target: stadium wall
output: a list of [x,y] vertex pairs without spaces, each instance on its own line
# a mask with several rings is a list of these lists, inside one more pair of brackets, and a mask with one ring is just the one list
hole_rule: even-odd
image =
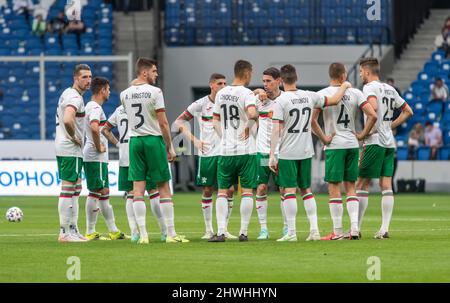
[[[218,72],[227,76],[229,84],[232,80],[234,62],[239,59],[246,59],[254,65],[254,75],[251,86],[261,86],[261,76],[264,69],[271,66],[279,67],[288,63],[292,64],[298,68],[300,80],[299,84],[304,87],[325,87],[328,83],[328,65],[333,62],[343,62],[349,69],[355,63],[368,48],[368,45],[342,46],[319,45],[321,46],[298,46],[228,47],[167,47],[163,49],[163,87],[169,121],[173,121],[193,100],[194,96],[193,88],[202,88],[209,87],[208,82],[209,77],[213,72]],[[391,46],[382,46],[382,52],[383,56],[382,60],[391,63],[385,65],[383,73],[390,73],[389,69],[394,59],[394,53]],[[377,49],[374,55],[378,55]]]

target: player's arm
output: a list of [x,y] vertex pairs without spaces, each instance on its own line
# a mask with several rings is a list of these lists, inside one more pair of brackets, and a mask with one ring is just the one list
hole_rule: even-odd
[[117,146],[119,142],[119,141],[114,135],[111,130],[112,130],[113,126],[107,122],[103,127],[101,130],[101,132],[113,145]]
[[158,123],[160,127],[163,138],[165,142],[166,150],[168,155],[168,159],[169,163],[174,161],[176,156],[172,143],[170,129],[166,114],[164,109],[159,109],[161,110],[157,110],[157,117]]
[[352,87],[351,83],[347,81],[341,85],[339,89],[333,96],[327,97],[325,107],[328,106],[333,106],[339,104],[345,94],[345,93],[347,89]]
[[333,139],[334,135],[330,136],[328,136],[324,133],[319,124],[318,119],[320,115],[321,111],[321,109],[315,109],[312,117],[311,124],[313,133],[317,136],[324,145],[329,145]]
[[412,108],[405,102],[403,106],[401,108],[401,113],[397,119],[392,122],[391,127],[393,129],[395,129],[402,124],[411,117],[414,115]]
[[361,104],[361,108],[367,118],[364,128],[362,132],[356,135],[358,140],[362,141],[363,140],[370,134],[378,119],[377,115],[375,111],[369,102],[368,102]]
[[66,130],[72,142],[80,146],[81,146],[81,138],[77,138],[75,132],[75,126],[76,108],[73,106],[67,106],[65,109],[63,122]]
[[175,121],[176,128],[199,149],[203,150],[202,151],[202,152],[206,152],[206,147],[204,143],[200,140],[190,131],[190,127],[188,123],[193,119],[193,117],[190,113],[190,112],[186,110],[181,114],[178,117]]
[[100,124],[98,120],[92,120],[90,123],[91,130],[92,134],[92,138],[94,143],[95,149],[96,147],[97,152],[102,153],[106,151],[106,147],[103,145],[100,139]]
[[248,119],[248,120],[245,126],[244,131],[240,136],[240,139],[243,140],[247,140],[250,134],[250,131],[257,123],[259,115],[255,105],[251,105],[246,108],[246,112]]
[[272,122],[272,129],[270,145],[269,167],[273,172],[278,173],[278,162],[275,156],[275,151],[279,143],[282,131],[284,126],[284,122],[280,120],[273,119]]

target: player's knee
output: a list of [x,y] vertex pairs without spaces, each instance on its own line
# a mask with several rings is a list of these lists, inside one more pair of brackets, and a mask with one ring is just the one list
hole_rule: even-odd
[[267,194],[268,186],[265,184],[260,184],[257,189],[257,195],[265,195]]
[[213,194],[213,188],[211,187],[204,187],[203,190],[203,196],[206,197],[211,197]]

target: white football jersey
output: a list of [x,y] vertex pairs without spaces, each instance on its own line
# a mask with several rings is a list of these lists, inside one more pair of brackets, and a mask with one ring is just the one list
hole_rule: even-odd
[[[358,106],[360,108],[366,104],[366,100],[362,92],[357,89],[351,88],[346,90],[345,94],[340,103],[336,106],[331,106],[323,109],[323,115],[325,130],[325,134],[329,136],[335,133],[331,143],[327,146],[325,146],[325,149],[340,149],[359,148],[359,144],[355,134],[356,130],[356,119]],[[338,92],[340,87],[330,86],[318,92],[322,96],[332,96]]]
[[[371,96],[376,97],[378,106],[377,113],[378,118],[370,136],[363,141],[367,145],[377,145],[388,148],[395,148],[395,142],[391,127],[392,122],[395,109],[403,109],[407,104],[405,101],[392,86],[378,81],[372,81],[364,86],[363,91],[365,99],[368,100]],[[367,117],[365,117],[366,121]]]
[[122,104],[115,110],[106,123],[112,128],[117,127],[119,135],[119,167],[129,167],[129,134],[128,117]]
[[106,121],[106,116],[102,108],[99,104],[94,101],[91,101],[86,104],[85,110],[86,112],[85,124],[86,134],[86,140],[85,145],[83,151],[83,160],[86,162],[99,162],[108,163],[108,141],[106,137],[100,132],[100,142],[103,143],[107,150],[103,153],[100,153],[96,150],[92,134],[91,123],[96,120],[99,124],[99,131],[105,125]]
[[311,119],[314,108],[323,108],[327,106],[327,97],[324,97],[314,92],[308,91],[298,90],[296,91],[287,91],[275,100],[273,115],[273,121],[277,121],[284,125],[279,144],[279,159],[292,160],[301,160],[310,158],[314,155],[314,151],[311,132]]
[[68,134],[64,124],[64,113],[67,106],[72,107],[76,110],[75,125],[75,135],[83,142],[84,138],[85,108],[83,98],[78,91],[73,88],[67,88],[62,94],[58,102],[56,117],[56,126],[55,147],[56,155],[58,156],[83,157],[82,147],[72,142]]
[[130,137],[145,136],[151,135],[156,136],[160,136],[162,135],[157,118],[157,112],[165,111],[164,99],[161,89],[148,84],[143,84],[141,85],[134,85],[123,91],[120,95],[121,104],[122,103],[128,116]]
[[[276,98],[273,100],[268,100],[264,103],[257,99],[257,107],[259,114],[258,132],[256,142],[257,140],[257,152],[264,154],[270,154],[270,146],[272,130],[272,125],[273,107],[275,103]],[[284,93],[282,90],[280,96]]]
[[256,107],[256,97],[252,91],[242,86],[227,86],[219,91],[216,97],[214,111],[214,116],[220,117],[220,121],[222,133],[221,144],[221,155],[226,156],[252,154],[256,154],[256,141],[255,137],[256,123],[252,129],[249,138],[246,140],[240,140],[241,133],[242,135],[249,120],[247,116],[246,109],[250,107]]
[[204,157],[216,156],[220,154],[220,138],[217,133],[214,129],[213,123],[214,101],[210,100],[209,96],[206,96],[194,102],[189,106],[185,112],[186,115],[192,118],[194,116],[198,118],[200,129],[200,140],[207,143],[209,150],[205,153],[198,149],[199,156]]

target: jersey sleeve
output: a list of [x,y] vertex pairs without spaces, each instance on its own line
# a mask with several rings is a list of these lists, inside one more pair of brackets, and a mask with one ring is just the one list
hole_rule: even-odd
[[245,109],[247,109],[251,107],[256,107],[257,99],[256,95],[252,92],[250,92],[246,97],[244,101],[244,105]]
[[352,91],[355,97],[359,108],[362,109],[366,104],[367,106],[368,102],[364,95],[361,91],[357,89],[353,89]]
[[159,89],[158,89],[155,95],[155,111],[157,112],[161,112],[165,111],[165,106],[163,94],[161,90]]
[[406,107],[407,103],[398,93],[399,92],[395,91],[395,104],[394,104],[396,109],[402,110]]
[[365,85],[363,89],[363,94],[366,101],[368,101],[370,97],[377,97],[377,94],[375,90],[375,87],[371,85]]
[[309,92],[314,108],[324,109],[327,105],[327,103],[328,97],[315,92]]
[[278,99],[273,106],[273,110],[272,121],[274,122],[283,123],[284,121],[284,115],[282,106],[280,101]]
[[74,108],[77,113],[81,107],[82,109],[83,100],[81,96],[77,95],[73,95],[68,98],[66,102],[66,107],[70,107]]
[[216,98],[213,111],[213,116],[219,118],[220,120],[220,106],[219,102],[220,103],[217,97]]
[[89,118],[89,123],[93,123],[91,122],[96,121],[100,123],[101,119],[101,116],[102,110],[100,106],[96,105],[97,106],[93,107],[89,114],[88,120]]
[[201,113],[202,107],[201,100],[197,100],[189,105],[187,109],[185,110],[184,114],[191,119],[199,113]]
[[117,119],[118,113],[117,115],[118,110],[117,108],[114,112],[109,118],[106,123],[111,128],[117,127],[118,124]]

